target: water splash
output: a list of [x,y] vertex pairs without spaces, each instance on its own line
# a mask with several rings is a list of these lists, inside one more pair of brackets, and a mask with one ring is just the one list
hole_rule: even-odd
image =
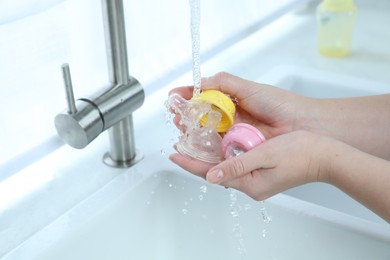
[[245,255],[247,251],[244,241],[243,233],[243,229],[241,224],[240,221],[240,212],[242,211],[242,207],[241,206],[238,202],[237,194],[237,190],[231,189],[230,190],[230,203],[231,213],[234,222],[232,232],[234,236],[237,241],[237,248],[238,252],[242,255]]
[[207,194],[207,186],[203,185],[200,187],[200,191],[201,193],[198,197],[198,198],[201,202],[205,197],[206,192]]
[[200,59],[200,0],[189,0],[190,7],[191,13],[191,28],[192,50],[192,55],[193,71],[194,91],[193,96],[199,95],[201,90],[201,82]]
[[244,210],[247,211],[251,210],[252,209],[252,205],[250,204],[245,204],[244,206]]
[[184,204],[184,205],[181,211],[184,215],[187,215],[189,212],[189,207],[192,202],[193,202],[193,198],[191,197],[189,198],[187,199],[189,200],[185,200],[183,204]]
[[271,221],[272,223],[272,218],[268,213],[265,207],[265,202],[263,201],[259,202],[261,203],[260,211],[261,215],[262,218],[264,223],[269,224]]
[[179,135],[179,131],[177,127],[173,124],[175,113],[172,112],[174,111],[170,111],[170,108],[167,100],[164,104],[166,109],[165,112],[165,123],[167,127],[171,129],[171,131],[169,131],[171,135],[169,139],[169,141],[165,142],[164,143],[160,150],[160,153],[162,157],[167,157],[167,154],[169,154],[172,148],[177,141],[177,136]]
[[260,212],[261,218],[266,226],[262,229],[261,234],[262,237],[265,238],[267,237],[268,233],[267,227],[269,226],[272,221],[272,218],[268,213],[265,207],[265,203],[266,202],[262,201],[260,203]]

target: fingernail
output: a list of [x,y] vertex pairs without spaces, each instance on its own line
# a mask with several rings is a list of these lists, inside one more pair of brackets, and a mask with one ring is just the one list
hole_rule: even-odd
[[224,175],[223,171],[219,169],[215,170],[214,170],[208,173],[206,177],[206,180],[211,183],[216,184],[220,183],[220,182]]

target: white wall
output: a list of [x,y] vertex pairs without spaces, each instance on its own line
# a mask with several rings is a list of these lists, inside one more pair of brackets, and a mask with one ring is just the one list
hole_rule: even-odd
[[[0,0],[0,76],[0,173],[15,171],[27,164],[38,154],[44,154],[62,143],[56,140],[43,143],[50,137],[56,135],[53,122],[55,115],[64,109],[66,104],[60,67],[63,62],[70,62],[73,84],[76,98],[87,95],[95,91],[107,81],[106,61],[100,0],[45,0],[23,1]],[[191,68],[190,15],[188,0],[166,0],[162,1],[148,0],[124,0],[125,6],[130,73],[145,86],[147,93],[163,85]],[[261,26],[264,17],[275,12],[279,7],[298,0],[248,0],[234,1],[215,0],[201,2],[201,52],[207,52],[206,58],[256,29],[253,25]]]

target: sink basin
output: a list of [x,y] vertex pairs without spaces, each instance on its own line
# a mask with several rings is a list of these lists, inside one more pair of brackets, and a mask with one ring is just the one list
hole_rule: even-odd
[[[268,200],[264,203],[254,201],[243,194],[208,184],[173,168],[167,163],[161,162],[160,169],[133,189],[129,189],[133,173],[121,175],[96,194],[83,202],[37,234],[5,259],[96,259],[170,259],[325,259],[390,259],[390,231],[363,220],[281,194]],[[143,168],[153,161],[162,161],[159,154],[142,162],[137,168]]]
[[271,70],[263,75],[258,79],[256,81],[277,86],[305,96],[317,98],[332,98],[351,97],[389,93],[390,89],[390,84],[386,83],[373,81],[358,77],[315,69],[295,66],[291,65],[281,65]]
[[[43,260],[50,259],[116,259],[168,259],[314,259],[390,259],[390,227],[380,218],[343,193],[331,186],[317,183],[304,185],[274,196],[263,203],[254,201],[242,193],[207,183],[203,180],[187,173],[171,163],[164,154],[172,151],[165,147],[173,145],[171,139],[177,137],[173,127],[167,126],[162,107],[167,95],[168,87],[149,96],[144,105],[135,115],[137,145],[144,154],[144,159],[132,168],[119,170],[108,168],[99,159],[105,149],[99,139],[85,150],[77,152],[65,147],[54,153],[32,168],[30,172],[36,172],[40,165],[52,165],[47,169],[63,172],[59,177],[48,179],[56,184],[47,187],[38,203],[28,211],[17,211],[18,223],[24,219],[28,226],[31,213],[39,213],[40,219],[46,214],[51,214],[56,204],[68,204],[69,209],[53,219],[42,228],[31,231],[24,241],[6,252],[1,246],[7,243],[11,248],[12,236],[0,243],[0,248],[5,253],[0,260],[29,259]],[[309,96],[320,97],[341,97],[382,93],[388,90],[385,84],[290,66],[282,66],[264,75],[258,81],[275,85]],[[79,195],[92,178],[100,178],[99,185],[90,195]],[[8,227],[4,232],[18,232],[11,215]],[[84,198],[72,206],[67,197]],[[46,197],[50,197],[48,207],[44,202]],[[0,232],[0,240],[8,236]],[[76,154],[69,158],[68,153]]]

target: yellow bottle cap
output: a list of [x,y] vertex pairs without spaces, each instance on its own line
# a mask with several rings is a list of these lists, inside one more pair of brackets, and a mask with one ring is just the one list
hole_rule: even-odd
[[[221,113],[222,118],[220,122],[217,127],[217,132],[226,132],[232,126],[234,122],[235,106],[232,100],[225,94],[219,91],[215,90],[206,90],[201,92],[198,96],[194,96],[193,99],[194,100],[211,104],[213,109]],[[205,125],[207,118],[206,114],[200,121],[201,125]]]

